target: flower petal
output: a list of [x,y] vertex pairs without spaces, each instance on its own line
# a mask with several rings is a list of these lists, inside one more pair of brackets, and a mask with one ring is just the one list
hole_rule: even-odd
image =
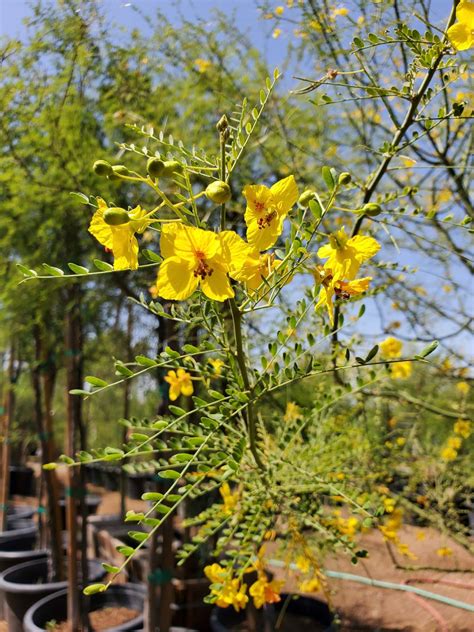
[[206,259],[210,259],[219,253],[221,245],[217,235],[211,231],[207,231],[191,226],[187,226],[182,223],[176,231],[173,245],[174,255],[184,259],[189,259],[194,256],[197,251],[204,253]]
[[114,270],[125,270],[130,269],[134,270],[138,268],[138,253],[139,249],[137,240],[134,235],[133,231],[129,225],[124,225],[122,226],[112,227],[112,249],[114,257]]
[[270,189],[278,209],[279,214],[286,215],[295,204],[298,198],[298,191],[295,179],[293,175],[291,175],[274,184]]
[[276,214],[264,228],[260,228],[257,222],[253,221],[248,225],[247,232],[247,239],[250,245],[255,249],[259,251],[265,250],[273,246],[276,242],[283,229],[283,224],[284,216],[279,216]]
[[192,262],[188,262],[183,260],[178,257],[169,257],[160,265],[156,286],[158,295],[163,298],[171,300],[184,300],[191,296],[198,286],[198,279],[193,275],[192,268]]
[[359,263],[365,262],[376,254],[380,249],[380,245],[374,238],[367,236],[357,235],[347,240],[346,248],[353,248],[356,252],[355,257]]
[[222,246],[223,260],[229,269],[229,273],[233,278],[243,267],[248,257],[252,251],[251,247],[234,231],[224,231],[219,234]]
[[201,288],[205,295],[210,299],[222,302],[225,300],[234,296],[234,292],[230,284],[225,268],[218,264],[214,263],[213,266],[213,274],[204,278],[201,282]]
[[472,29],[464,22],[458,22],[450,27],[447,32],[447,34],[453,46],[458,50],[466,50],[470,48],[473,44],[474,39],[472,33]]
[[170,222],[172,223],[165,224],[162,229],[160,239],[160,249],[162,257],[165,258],[171,257],[175,255],[174,247],[174,243],[178,229],[182,226],[180,222]]

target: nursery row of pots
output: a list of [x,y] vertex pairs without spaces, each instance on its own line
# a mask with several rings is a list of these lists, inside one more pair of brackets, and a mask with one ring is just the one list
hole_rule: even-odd
[[[112,464],[100,463],[89,463],[85,468],[88,483],[97,486],[102,487],[110,491],[119,491],[120,487],[121,473],[121,468]],[[140,499],[145,492],[155,490],[156,484],[163,481],[160,477],[152,472],[147,472],[131,473],[127,472],[125,475],[125,492],[128,497],[132,499]]]

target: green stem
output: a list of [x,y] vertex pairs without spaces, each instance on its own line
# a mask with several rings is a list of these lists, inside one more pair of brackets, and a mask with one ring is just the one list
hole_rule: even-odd
[[[221,155],[220,174],[220,178],[222,182],[226,182],[226,148],[225,146],[226,142],[225,138],[225,134],[220,133],[220,151]],[[225,230],[226,224],[226,207],[225,203],[221,205],[220,224],[221,231]]]
[[[236,349],[236,356],[245,390],[250,393],[249,397],[252,398],[252,391],[248,374],[243,347],[242,334],[242,314],[236,304],[235,299],[230,299],[229,302],[232,316]],[[250,448],[258,468],[262,471],[266,469],[258,451],[257,444],[256,419],[254,413],[252,400],[246,404],[247,427],[249,436]]]

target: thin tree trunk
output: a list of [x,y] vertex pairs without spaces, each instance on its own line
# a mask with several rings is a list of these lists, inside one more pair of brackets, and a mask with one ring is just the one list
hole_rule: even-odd
[[14,342],[11,342],[8,367],[8,382],[5,397],[5,414],[3,427],[2,460],[1,467],[2,471],[0,493],[0,532],[6,531],[7,525],[7,510],[9,494],[10,474],[10,457],[11,453],[10,442],[10,432],[13,419],[15,402],[15,392],[14,388],[15,380],[15,355],[16,351]]

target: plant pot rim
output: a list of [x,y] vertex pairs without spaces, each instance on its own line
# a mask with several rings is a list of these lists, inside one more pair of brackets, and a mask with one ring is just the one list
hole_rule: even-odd
[[[0,589],[7,593],[15,594],[19,593],[26,594],[33,594],[47,590],[50,591],[54,591],[61,590],[66,584],[66,580],[60,581],[30,584],[10,581],[8,580],[8,576],[13,573],[27,569],[34,565],[44,563],[44,559],[41,558],[32,560],[12,566],[0,574]],[[102,564],[98,559],[88,560],[89,565],[96,564],[102,568]]]
[[[36,602],[33,606],[29,608],[25,615],[23,620],[24,628],[30,632],[45,632],[45,628],[38,627],[33,621],[33,617],[37,609],[42,607],[49,602],[61,598],[67,598],[67,588],[58,591],[43,598]],[[125,632],[140,628],[136,626],[143,626],[143,611],[138,616],[119,626],[109,628],[104,632]],[[133,592],[138,596],[145,597],[145,589],[139,584],[128,583],[109,587],[108,592],[121,592],[123,588],[125,592]],[[97,593],[100,595],[105,593]],[[95,596],[93,594],[91,598]]]
[[28,555],[32,557],[38,558],[47,557],[51,551],[49,549],[27,550],[29,549],[14,551],[5,551],[0,549],[0,560],[19,558]]

